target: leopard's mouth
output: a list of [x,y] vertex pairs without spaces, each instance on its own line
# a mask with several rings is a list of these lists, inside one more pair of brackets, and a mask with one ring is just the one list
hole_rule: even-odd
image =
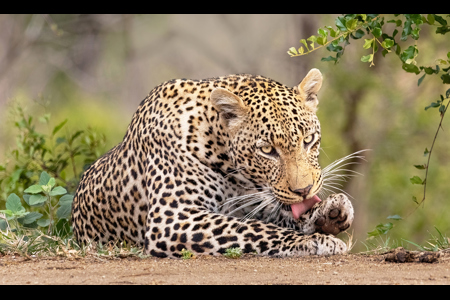
[[314,195],[314,196],[308,199],[306,199],[301,202],[296,203],[291,205],[285,204],[282,205],[282,209],[289,212],[292,212],[294,219],[299,219],[300,216],[310,209],[317,203],[321,201],[321,199],[316,195]]

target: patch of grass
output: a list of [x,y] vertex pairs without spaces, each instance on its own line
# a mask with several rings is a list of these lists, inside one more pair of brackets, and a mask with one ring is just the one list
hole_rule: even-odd
[[430,232],[431,237],[429,241],[426,242],[429,245],[421,246],[411,241],[407,240],[404,239],[404,241],[415,246],[421,251],[440,251],[450,249],[450,238],[441,233],[439,229],[435,227],[435,231],[436,230],[438,234],[436,236],[431,233]]
[[391,238],[387,236],[388,237],[383,238],[382,236],[378,236],[380,237],[369,239],[367,239],[366,242],[360,242],[366,247],[366,251],[360,252],[360,254],[381,254],[390,251],[390,250],[401,246],[403,247],[403,245],[400,245],[397,240],[391,240]]
[[189,259],[195,258],[195,256],[193,252],[184,248],[184,250],[183,248],[181,252],[182,256],[182,259],[186,260]]
[[121,242],[111,243],[104,245],[100,243],[90,245],[88,252],[90,251],[96,255],[100,257],[109,258],[117,258],[135,257],[143,259],[146,258],[151,257],[151,255],[146,255],[142,252],[145,250],[141,247],[135,247],[131,245],[126,243],[126,241]]
[[[394,248],[404,245],[399,244],[397,240],[392,240],[387,234],[396,226],[391,222],[386,223],[380,223],[371,231],[367,233],[366,242],[360,242],[366,247],[366,251],[359,253],[364,254],[379,254],[387,252]],[[394,215],[392,216],[388,216],[387,219],[399,221],[403,218],[398,215]]]
[[231,248],[226,249],[224,254],[223,255],[228,258],[235,259],[237,259],[241,257],[243,253],[241,248],[236,247],[234,248],[231,247]]

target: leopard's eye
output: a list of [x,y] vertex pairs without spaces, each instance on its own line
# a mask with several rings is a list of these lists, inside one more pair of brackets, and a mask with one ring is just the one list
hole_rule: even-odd
[[260,148],[263,153],[270,154],[272,152],[273,148],[272,146],[264,146]]
[[312,142],[314,134],[312,134],[310,135],[305,137],[304,140],[303,140],[305,144],[308,144]]
[[278,156],[278,154],[276,150],[273,146],[263,146],[259,148],[261,149],[260,150],[265,154],[272,156]]

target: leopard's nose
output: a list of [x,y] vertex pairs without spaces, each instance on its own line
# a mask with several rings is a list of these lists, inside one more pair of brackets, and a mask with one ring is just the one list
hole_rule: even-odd
[[293,192],[302,197],[305,199],[306,197],[309,193],[312,187],[312,185],[308,185],[307,187],[299,189],[293,190]]

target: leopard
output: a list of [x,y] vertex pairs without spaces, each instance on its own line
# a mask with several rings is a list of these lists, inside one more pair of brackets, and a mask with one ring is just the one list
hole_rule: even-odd
[[293,88],[261,75],[242,74],[200,79],[173,79],[156,86],[141,102],[133,116],[122,141],[92,164],[83,174],[74,196],[71,215],[74,237],[81,244],[123,242],[141,247],[146,254],[156,257],[180,258],[185,248],[197,255],[220,255],[230,248],[239,248],[245,253],[282,257],[293,256],[346,254],[348,245],[336,235],[350,227],[354,218],[353,206],[346,193],[333,193],[323,200],[325,191],[331,191],[329,182],[337,177],[336,172],[322,170],[318,162],[321,139],[321,126],[316,114],[318,107],[318,93],[322,85],[323,74],[315,67]]

